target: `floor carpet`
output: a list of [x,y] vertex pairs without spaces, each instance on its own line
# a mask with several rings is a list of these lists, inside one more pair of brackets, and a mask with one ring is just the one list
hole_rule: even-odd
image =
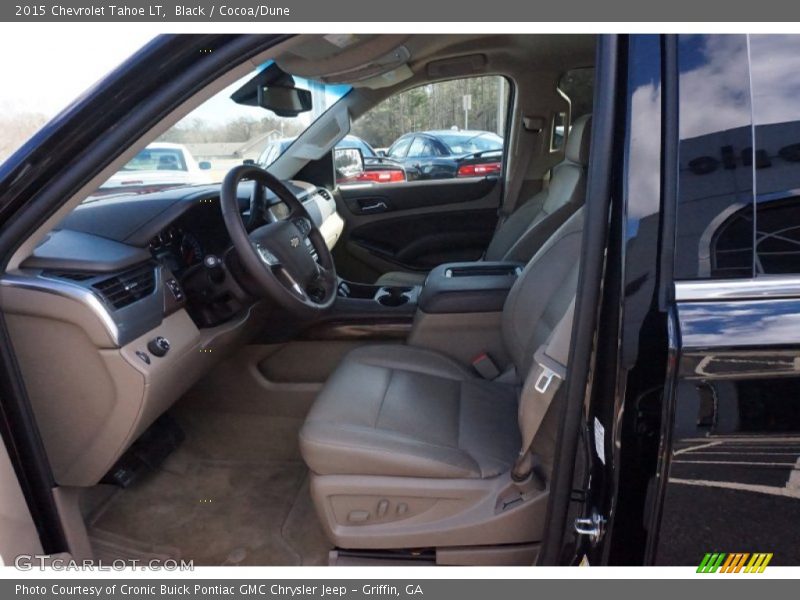
[[116,490],[88,516],[90,538],[97,554],[109,559],[117,558],[168,557],[194,561],[195,565],[326,565],[330,545],[324,537],[308,493],[307,469],[300,458],[296,440],[302,419],[210,410],[192,410],[178,407],[173,414],[186,433],[186,441],[158,469],[148,473],[129,488]]

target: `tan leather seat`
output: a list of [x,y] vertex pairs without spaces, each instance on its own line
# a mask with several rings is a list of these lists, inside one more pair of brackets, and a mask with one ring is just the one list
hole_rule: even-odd
[[517,412],[516,390],[514,386],[486,381],[454,361],[436,352],[405,346],[368,346],[351,352],[340,365],[316,400],[301,433],[301,449],[311,470],[318,474],[351,474],[413,477],[474,478],[488,477],[499,474],[511,464],[519,450],[520,440],[515,420]]
[[[519,385],[530,369],[534,351],[546,342],[550,333],[565,313],[575,293],[584,211],[578,211],[564,224],[527,265],[510,292],[503,310],[503,340],[518,374],[516,385],[481,379],[468,368],[435,351],[407,346],[364,347],[349,354],[324,386],[310,412],[300,434],[300,448],[311,473],[313,498],[326,530],[335,543],[348,547],[403,547],[439,544],[479,544],[529,541],[536,536],[544,516],[544,504],[539,496],[534,517],[520,509],[517,518],[497,509],[498,497],[508,484],[509,471],[521,446],[517,417]],[[460,514],[467,521],[455,523],[455,514]]]
[[[507,260],[524,262],[530,260],[548,239],[584,202],[591,133],[591,115],[585,115],[575,120],[570,130],[565,151],[565,160],[554,167],[548,187],[519,206],[497,229],[486,251],[484,259],[491,261]],[[410,286],[423,284],[428,273],[420,273],[396,271],[386,273],[377,279],[376,284],[384,286]]]

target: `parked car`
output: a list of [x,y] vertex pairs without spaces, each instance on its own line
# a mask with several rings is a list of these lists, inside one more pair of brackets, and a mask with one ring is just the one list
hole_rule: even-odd
[[96,190],[92,197],[104,196],[112,194],[126,194],[130,193],[141,194],[178,186],[205,184],[212,183],[207,171],[212,167],[209,162],[203,161],[198,163],[183,144],[156,142],[150,144]]
[[459,130],[441,130],[408,133],[397,139],[386,153],[387,157],[396,161],[404,166],[409,180],[442,179],[460,177],[479,177],[501,174],[502,168],[503,138],[495,133],[483,131]]
[[[363,157],[364,170],[356,174],[348,174],[344,176],[337,175],[337,183],[369,182],[382,183],[394,183],[406,181],[406,172],[402,165],[396,161],[379,155],[368,142],[354,135],[347,135],[335,146],[335,150],[350,149],[359,149]],[[272,141],[265,148],[255,163],[265,168],[272,164],[294,141],[297,137],[290,137]]]

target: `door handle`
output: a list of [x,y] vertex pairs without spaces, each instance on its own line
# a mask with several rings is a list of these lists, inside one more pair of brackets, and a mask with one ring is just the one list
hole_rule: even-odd
[[359,206],[361,213],[371,213],[382,212],[388,210],[387,204],[383,201],[376,201],[370,204],[364,203]]

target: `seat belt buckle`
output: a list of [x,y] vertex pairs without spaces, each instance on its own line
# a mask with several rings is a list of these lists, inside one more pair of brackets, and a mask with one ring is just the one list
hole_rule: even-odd
[[471,361],[472,366],[481,377],[488,380],[492,380],[499,376],[500,372],[497,366],[487,353],[482,353]]
[[539,365],[542,369],[542,371],[537,378],[534,387],[536,391],[542,394],[546,393],[554,378],[560,380],[560,376],[554,371],[548,367],[539,363]]

